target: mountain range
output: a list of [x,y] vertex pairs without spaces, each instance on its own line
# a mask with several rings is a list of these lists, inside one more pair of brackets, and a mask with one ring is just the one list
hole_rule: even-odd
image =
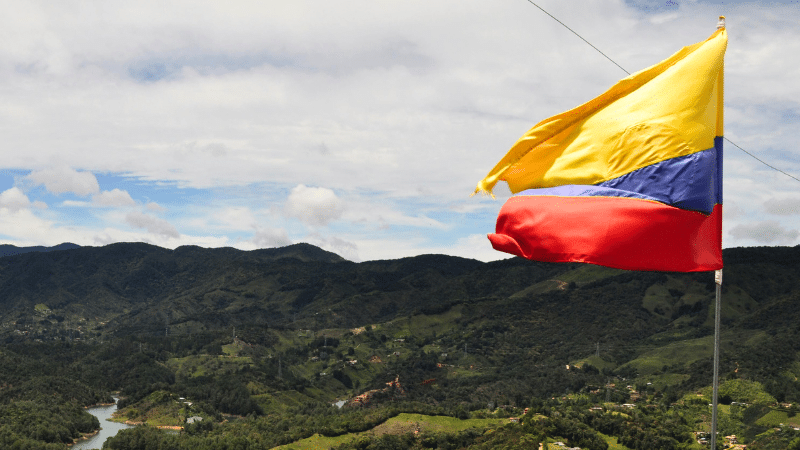
[[[573,433],[576,420],[625,440],[629,448],[693,448],[691,433],[708,428],[707,405],[712,366],[715,286],[713,273],[632,272],[585,264],[552,264],[513,258],[489,263],[443,255],[423,255],[401,259],[355,263],[308,244],[250,251],[188,246],[170,250],[143,243],[121,243],[98,247],[11,248],[15,254],[0,257],[0,380],[0,419],[12,421],[3,430],[8,442],[64,442],[94,426],[79,409],[119,391],[123,418],[176,427],[192,414],[205,418],[208,428],[192,429],[197,441],[214,448],[216,436],[259,435],[262,449],[311,437],[318,428],[331,437],[369,430],[401,412],[476,418],[536,405],[536,416],[550,419],[553,430],[518,428],[500,428],[497,435],[469,434],[469,442],[489,448],[510,436],[524,440],[519,432],[566,437],[574,442],[589,442]],[[792,423],[800,393],[800,248],[796,247],[726,248],[722,296],[721,359],[722,399],[731,404],[720,427],[728,434],[738,434],[759,449],[784,448],[798,435],[766,433],[782,422]],[[638,403],[637,413],[604,413],[605,426],[584,414],[592,404],[612,409],[625,402]],[[141,428],[118,439],[170,439]],[[62,421],[70,431],[56,437],[37,424]],[[356,406],[331,411],[331,403],[344,399],[361,399]],[[222,414],[259,417],[225,426]],[[24,401],[31,411],[19,417],[16,410]],[[187,409],[181,398],[191,398],[195,405]],[[69,418],[52,408],[70,408]],[[671,444],[653,447],[655,437]],[[606,448],[600,440],[586,448]]]
[[[26,331],[43,339],[61,337],[67,327],[77,330],[87,338],[117,335],[191,334],[233,327],[281,327],[311,329],[344,329],[440,313],[460,304],[481,323],[519,324],[514,333],[538,346],[544,343],[563,346],[564,357],[574,358],[598,348],[619,364],[637,353],[628,350],[641,344],[648,348],[709,336],[712,330],[714,286],[712,273],[631,272],[584,264],[549,264],[515,258],[487,263],[444,255],[424,255],[400,259],[355,263],[306,243],[248,252],[229,248],[210,249],[190,246],[170,250],[142,243],[121,243],[98,247],[76,247],[69,243],[43,250],[19,249],[17,254],[0,258],[0,332]],[[731,340],[757,331],[774,334],[795,328],[800,319],[797,299],[800,294],[800,246],[725,249],[722,319]]]

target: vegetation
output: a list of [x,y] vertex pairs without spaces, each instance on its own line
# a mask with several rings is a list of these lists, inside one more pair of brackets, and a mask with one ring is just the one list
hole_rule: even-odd
[[[108,449],[237,449],[333,447],[341,449],[439,448],[534,448],[559,441],[585,449],[695,449],[710,425],[711,337],[713,330],[713,277],[709,274],[640,273],[573,264],[544,264],[515,259],[489,263],[435,255],[356,264],[307,245],[251,252],[185,247],[172,251],[142,244],[117,244],[105,247],[22,253],[0,258],[0,448],[60,448],[100,425],[83,407],[112,401],[111,392],[120,394],[118,420],[144,424],[121,432],[104,444]],[[719,427],[722,436],[734,434],[752,450],[800,446],[800,381],[800,308],[800,248],[726,249]],[[157,427],[183,427],[179,434],[167,434]]]

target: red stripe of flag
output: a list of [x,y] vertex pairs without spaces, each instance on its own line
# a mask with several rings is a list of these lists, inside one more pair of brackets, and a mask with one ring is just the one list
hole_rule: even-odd
[[710,215],[680,209],[657,202],[633,198],[532,196],[511,197],[500,210],[495,233],[488,236],[494,249],[533,260],[555,262],[582,262],[629,270],[675,271],[680,272],[717,270],[722,268],[721,226],[722,222],[722,204],[717,204]]

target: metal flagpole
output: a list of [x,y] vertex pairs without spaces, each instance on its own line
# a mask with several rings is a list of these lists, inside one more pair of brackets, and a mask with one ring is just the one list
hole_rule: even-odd
[[[713,378],[712,413],[711,436],[711,449],[716,450],[717,434],[718,404],[719,376],[720,333],[721,309],[721,299],[722,269],[715,270],[715,286],[716,290],[715,311],[714,353],[713,370]],[[719,16],[719,20],[717,25],[717,29],[726,28],[725,16]],[[717,107],[723,107],[721,104]],[[721,176],[721,173],[717,175]]]
[[717,411],[719,380],[719,358],[720,336],[721,297],[722,269],[715,271],[716,296],[715,311],[714,355],[713,370],[713,387],[712,410],[711,439],[711,449],[716,450],[717,424]]

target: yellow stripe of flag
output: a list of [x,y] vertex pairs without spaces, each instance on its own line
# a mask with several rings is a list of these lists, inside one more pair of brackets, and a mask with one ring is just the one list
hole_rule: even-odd
[[527,132],[477,186],[476,192],[482,191],[490,194],[498,180],[506,180],[514,193],[527,189],[551,187],[567,184],[595,184],[610,180],[638,169],[675,157],[686,155],[713,148],[715,136],[722,136],[722,75],[724,54],[727,44],[727,34],[723,27],[705,41],[686,47],[662,62],[625,78],[598,97],[576,108],[542,121]]

